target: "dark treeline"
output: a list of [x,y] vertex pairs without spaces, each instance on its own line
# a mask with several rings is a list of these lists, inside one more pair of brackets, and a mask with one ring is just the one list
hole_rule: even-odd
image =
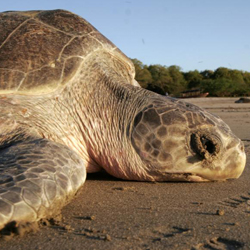
[[145,88],[152,90],[161,94],[167,93],[173,96],[179,96],[180,92],[199,88],[203,92],[209,92],[209,96],[218,96],[222,97],[235,96],[250,96],[250,72],[235,70],[230,69],[222,67],[219,68],[214,71],[210,70],[206,70],[202,71],[195,70],[187,72],[182,72],[180,66],[173,65],[168,67],[157,64],[155,65],[145,65],[140,61],[136,59],[132,59],[135,66],[136,74],[136,79],[144,89]]

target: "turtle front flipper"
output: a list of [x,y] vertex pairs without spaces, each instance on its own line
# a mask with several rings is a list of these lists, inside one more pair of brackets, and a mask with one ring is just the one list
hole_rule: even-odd
[[43,218],[51,218],[59,213],[61,209],[76,192],[84,182],[86,178],[86,170],[82,159],[74,152],[65,146],[42,138],[30,138],[24,141],[20,141],[16,140],[11,143],[7,143],[0,148],[0,230],[11,225],[18,227],[19,224],[34,222],[38,221]]

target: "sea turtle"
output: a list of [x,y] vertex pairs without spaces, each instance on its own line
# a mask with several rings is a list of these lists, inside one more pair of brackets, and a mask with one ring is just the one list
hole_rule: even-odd
[[132,62],[115,46],[86,21],[73,13],[62,10],[46,11],[6,12],[0,13],[0,187],[0,230],[14,223],[16,227],[22,222],[32,222],[55,215],[75,194],[85,181],[86,172],[96,172],[103,169],[110,174],[121,179],[143,181],[194,181],[223,180],[240,176],[244,168],[246,159],[242,142],[236,137],[222,120],[198,107],[170,97],[165,97],[141,88],[134,78],[135,74]]
[[250,99],[246,97],[242,97],[238,100],[234,102],[236,103],[250,103]]

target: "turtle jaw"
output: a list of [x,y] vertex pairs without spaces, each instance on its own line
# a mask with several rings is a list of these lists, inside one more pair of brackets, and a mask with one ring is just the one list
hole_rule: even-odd
[[212,180],[207,179],[193,173],[189,172],[190,173],[186,172],[181,173],[181,172],[172,173],[166,172],[162,172],[161,175],[155,178],[156,181],[160,181],[175,182],[207,182]]
[[240,177],[245,167],[246,161],[246,155],[244,151],[244,147],[242,142],[240,141],[239,143],[226,151],[225,151],[212,163],[206,162],[205,164],[204,162],[202,166],[194,166],[194,170],[193,168],[191,172],[202,178],[207,179],[213,181],[218,181],[230,179],[236,179]]
[[[161,166],[157,169],[157,165],[150,167],[155,170],[150,171],[149,175],[153,176],[155,181],[199,182],[218,181],[224,181],[230,179],[236,179],[240,177],[245,167],[246,161],[246,156],[243,144],[239,139],[235,138],[228,139],[224,138],[223,143],[219,143],[217,139],[211,138],[212,141],[220,146],[215,146],[211,145],[206,141],[210,148],[208,150],[211,152],[203,152],[201,147],[199,139],[198,141],[201,148],[197,153],[198,148],[194,145],[190,145],[190,149],[188,154],[174,164],[172,168],[169,168],[169,166]],[[219,134],[216,138],[220,138]],[[195,144],[194,142],[191,143]]]
[[[244,151],[244,147],[241,141],[236,145],[231,147],[229,150],[225,151],[218,155],[217,159],[210,161],[205,159],[189,166],[188,168],[188,163],[182,162],[185,167],[185,173],[179,174],[179,178],[183,181],[197,182],[212,181],[224,181],[230,179],[236,179],[240,177],[245,167],[246,161],[246,155]],[[175,174],[177,179],[178,174]]]

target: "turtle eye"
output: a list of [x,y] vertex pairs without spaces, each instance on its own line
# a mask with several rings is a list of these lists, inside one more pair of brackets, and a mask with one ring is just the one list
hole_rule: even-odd
[[199,139],[201,139],[201,141],[203,148],[209,152],[210,154],[214,154],[216,150],[216,145],[212,142],[214,141],[212,141],[207,138],[203,136]]
[[212,157],[213,157],[219,153],[220,147],[218,138],[215,136],[207,133],[201,134],[203,133],[192,133],[191,136],[190,143],[191,149],[203,159],[207,159],[208,160]]

